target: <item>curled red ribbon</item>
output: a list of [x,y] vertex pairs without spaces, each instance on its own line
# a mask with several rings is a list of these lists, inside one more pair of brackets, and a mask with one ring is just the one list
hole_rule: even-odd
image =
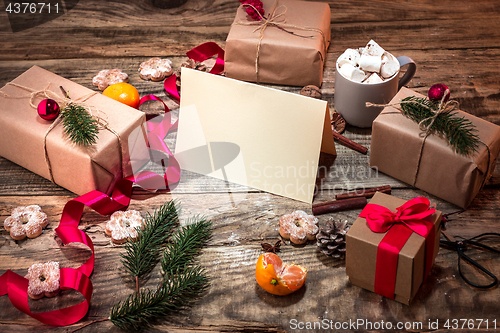
[[385,207],[374,204],[367,204],[359,216],[365,218],[369,227],[373,232],[382,233],[387,232],[377,248],[377,257],[374,288],[375,286],[375,292],[389,298],[394,299],[397,270],[398,257],[401,250],[406,243],[413,232],[418,234],[426,239],[426,248],[424,281],[428,275],[432,266],[434,249],[435,233],[435,229],[434,224],[424,219],[434,214],[436,210],[429,207],[430,203],[428,199],[423,197],[417,197],[409,201],[397,208],[395,213]]
[[[218,74],[224,71],[224,61],[225,51],[218,45],[214,42],[206,42],[194,48],[186,53],[189,58],[199,62],[205,61],[213,56],[217,55],[216,63],[212,68],[209,73],[214,74]],[[177,87],[176,82],[177,76],[174,74],[164,80],[164,87],[166,91],[170,96],[180,102],[180,96]]]
[[166,113],[160,122],[147,122],[146,127],[150,149],[158,150],[168,155],[168,164],[164,176],[148,171],[142,171],[134,175],[121,179],[116,183],[111,196],[99,191],[92,191],[69,201],[64,207],[59,226],[54,230],[65,245],[74,242],[81,243],[89,247],[92,253],[89,259],[77,269],[65,268],[60,268],[60,283],[61,289],[74,289],[80,292],[86,299],[82,303],[61,309],[40,313],[32,313],[29,308],[27,291],[28,287],[28,280],[21,276],[9,270],[0,277],[0,295],[8,294],[10,302],[19,310],[47,325],[64,326],[72,324],[80,320],[87,313],[90,303],[93,287],[89,278],[93,271],[95,259],[93,243],[86,233],[77,228],[86,205],[102,215],[108,215],[118,210],[125,210],[131,201],[132,185],[135,183],[147,189],[156,188],[159,183],[164,183],[166,189],[172,190],[180,180],[180,167],[177,161],[166,145],[163,140],[170,131],[177,129],[177,121],[171,125],[171,116],[168,108],[160,98],[152,95],[146,95],[140,101],[139,106],[147,101],[154,100],[162,102]]

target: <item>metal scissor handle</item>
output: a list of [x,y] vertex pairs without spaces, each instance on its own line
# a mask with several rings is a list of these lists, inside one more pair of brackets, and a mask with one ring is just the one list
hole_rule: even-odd
[[[496,233],[484,233],[468,239],[461,240],[457,240],[453,237],[448,235],[443,231],[443,233],[448,240],[449,241],[440,241],[440,244],[454,249],[458,254],[458,267],[460,275],[464,280],[465,282],[474,287],[482,289],[487,289],[496,286],[498,283],[498,278],[492,273],[464,253],[468,245],[472,245],[478,247],[480,247],[498,254],[500,254],[500,251],[493,248],[484,244],[477,242],[476,239],[481,238],[487,236],[500,236],[500,234]],[[489,284],[485,285],[481,285],[474,283],[465,277],[461,269],[461,258],[468,262],[488,276],[494,281]]]

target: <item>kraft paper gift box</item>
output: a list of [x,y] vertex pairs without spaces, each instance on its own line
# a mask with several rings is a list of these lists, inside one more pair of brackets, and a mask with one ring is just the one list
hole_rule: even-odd
[[[375,277],[377,265],[377,253],[379,245],[388,232],[382,233],[373,232],[369,227],[365,218],[358,217],[346,235],[346,272],[351,283],[368,290],[375,292]],[[394,292],[394,299],[400,303],[409,304],[425,280],[426,250],[427,239],[413,232],[399,253],[397,261],[397,271]],[[375,204],[385,207],[394,212],[407,201],[390,195],[377,192],[368,203]],[[434,224],[435,236],[432,257],[432,264],[439,250],[439,243],[441,212],[436,210],[433,214],[424,219]]]
[[[52,171],[53,182],[81,196],[91,190],[98,190],[109,194],[116,182],[123,177],[132,174],[129,152],[129,143],[133,144],[144,137],[141,127],[145,120],[145,113],[97,93],[85,101],[86,104],[98,108],[107,124],[117,134],[103,128],[99,130],[97,142],[89,147],[84,147],[73,144],[64,133],[62,122],[60,122],[49,131],[46,138],[47,161],[45,157],[44,137],[52,122],[41,119],[34,108],[30,106],[30,91],[18,86],[8,84],[1,88],[0,99],[0,156],[5,158],[47,179],[51,179],[48,162]],[[39,67],[34,66],[10,82],[35,91],[48,89],[62,96],[61,85],[74,100],[92,93],[93,91]],[[42,98],[37,98],[33,102],[35,107]],[[121,144],[116,134],[120,135]]]
[[[232,25],[226,41],[225,64],[225,76],[232,78],[254,82],[299,86],[312,85],[321,86],[323,77],[323,69],[327,50],[330,43],[330,22],[331,14],[329,5],[324,3],[289,0],[279,0],[276,5],[276,9],[273,21],[280,26],[272,25],[262,26],[265,21],[255,21],[247,14],[243,5],[238,8],[235,19]],[[276,0],[263,0],[265,15],[268,19]]]
[[[423,140],[422,132],[417,123],[401,114],[395,106],[387,106],[373,122],[371,143],[370,166],[375,167],[381,172],[400,180],[463,208],[467,207],[472,201],[484,183],[491,175],[495,167],[497,158],[500,148],[500,127],[496,125],[462,111],[458,111],[456,116],[468,119],[474,124],[481,142],[476,153],[469,157],[461,155],[455,152],[446,139],[434,134],[429,135],[425,140],[420,156],[420,151]],[[389,104],[399,103],[403,98],[410,96],[425,97],[409,89],[403,87]]]

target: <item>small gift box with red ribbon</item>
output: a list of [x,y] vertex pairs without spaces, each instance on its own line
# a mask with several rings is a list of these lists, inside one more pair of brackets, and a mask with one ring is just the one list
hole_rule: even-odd
[[299,86],[312,85],[321,86],[323,77],[323,69],[330,40],[330,22],[331,14],[329,5],[325,3],[288,0],[263,0],[264,15],[255,19],[246,13],[247,5],[243,4],[238,9],[226,41],[225,66],[225,76],[251,82]]
[[363,210],[346,235],[346,271],[351,283],[381,295],[405,304],[409,304],[428,275],[439,249],[439,236],[441,217],[441,212],[431,207],[428,198],[418,197],[407,201],[385,194],[377,192]]

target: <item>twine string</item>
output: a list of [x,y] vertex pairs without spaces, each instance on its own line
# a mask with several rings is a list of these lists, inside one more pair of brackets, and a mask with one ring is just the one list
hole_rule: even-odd
[[[260,68],[259,64],[260,52],[264,35],[264,31],[270,26],[274,26],[282,30],[295,36],[306,38],[311,38],[315,36],[303,36],[284,29],[287,28],[291,28],[306,31],[310,31],[320,33],[323,39],[323,44],[326,52],[327,43],[325,34],[321,29],[310,27],[304,27],[286,23],[286,15],[287,7],[283,5],[277,6],[279,0],[276,0],[270,10],[267,18],[261,14],[251,3],[243,5],[252,8],[259,16],[261,20],[248,22],[239,21],[232,24],[238,25],[257,26],[253,32],[260,32],[257,44],[255,63],[256,82],[260,83],[259,72]],[[284,11],[278,12],[279,9],[283,9]]]
[[[106,113],[86,103],[87,100],[99,93],[94,91],[75,99],[71,99],[68,95],[62,97],[57,93],[49,89],[50,87],[50,82],[45,89],[37,90],[13,82],[9,82],[5,85],[13,86],[30,92],[30,94],[26,96],[11,96],[0,90],[0,92],[4,97],[9,98],[20,99],[29,98],[29,104],[33,109],[37,109],[37,105],[34,104],[35,99],[40,98],[52,99],[62,106],[62,109],[70,105],[77,105],[83,107],[97,122],[98,128],[107,130],[116,136],[118,140],[120,158],[122,169],[122,178],[124,175],[123,158],[122,154],[123,144],[121,137],[118,132],[117,132],[108,125],[107,117]],[[44,155],[51,182],[55,183],[46,143],[48,134],[62,121],[62,113],[60,113],[45,132],[43,138],[43,143]],[[60,89],[64,92],[63,88]]]

